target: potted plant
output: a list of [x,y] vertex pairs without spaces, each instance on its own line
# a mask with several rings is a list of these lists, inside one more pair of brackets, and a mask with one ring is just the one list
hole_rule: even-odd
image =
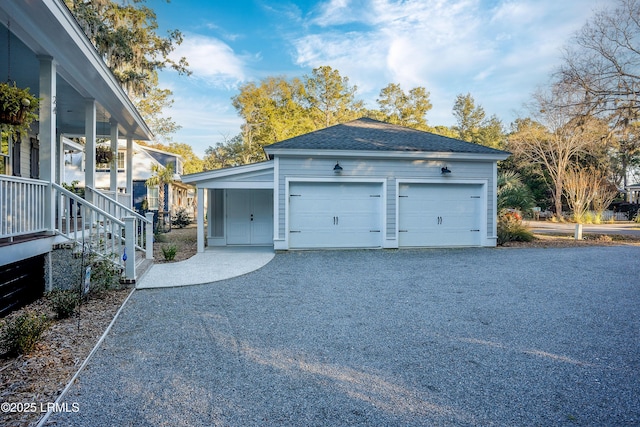
[[32,122],[37,119],[36,111],[39,105],[39,99],[34,96],[29,92],[29,88],[18,88],[15,83],[5,82],[7,83],[0,83],[0,122],[3,130],[10,130],[21,135],[26,135]]
[[113,158],[113,153],[110,149],[109,147],[103,146],[96,146],[96,163],[99,164],[106,164],[111,163],[111,162]]

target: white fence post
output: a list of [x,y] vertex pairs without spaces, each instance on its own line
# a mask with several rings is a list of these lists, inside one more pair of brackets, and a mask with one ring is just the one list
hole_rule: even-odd
[[145,246],[146,250],[146,259],[153,259],[153,226],[154,212],[147,212],[145,215],[147,222],[145,226],[146,242]]
[[125,268],[125,279],[126,283],[135,283],[136,278],[135,242],[136,238],[135,221],[135,217],[124,217],[125,227],[125,247],[126,259],[124,260]]

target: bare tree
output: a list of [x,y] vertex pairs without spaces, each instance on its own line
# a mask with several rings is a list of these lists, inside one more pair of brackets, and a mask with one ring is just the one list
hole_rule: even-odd
[[640,0],[617,0],[617,6],[598,11],[582,28],[574,37],[570,46],[564,50],[565,63],[560,70],[560,80],[565,84],[582,90],[586,94],[585,99],[593,112],[614,112],[621,109],[629,110],[636,119],[640,110]]
[[618,183],[626,186],[628,173],[631,166],[640,162],[640,142],[636,136],[640,117],[640,0],[615,0],[611,5],[596,12],[593,16],[574,36],[564,51],[564,65],[559,69],[558,81],[584,94],[583,99],[579,100],[588,111],[609,121],[612,146],[613,173]]
[[529,107],[531,118],[517,119],[514,131],[509,137],[509,148],[515,155],[529,162],[541,165],[543,173],[547,174],[551,182],[550,189],[555,208],[556,215],[560,216],[562,212],[562,198],[566,173],[573,164],[596,144],[601,143],[603,137],[607,132],[606,124],[590,115],[579,101],[582,97],[563,85],[556,85],[548,92],[539,92],[534,95],[534,101]]
[[566,171],[563,191],[566,197],[567,203],[572,212],[574,221],[578,223],[583,222],[585,215],[588,210],[592,200],[594,192],[591,186],[593,182],[592,176],[594,172],[587,168],[582,168],[578,166],[573,166]]

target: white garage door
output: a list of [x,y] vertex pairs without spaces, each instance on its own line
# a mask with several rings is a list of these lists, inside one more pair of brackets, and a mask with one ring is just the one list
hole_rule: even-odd
[[365,248],[382,246],[382,207],[383,197],[381,184],[371,183],[356,183],[292,182],[289,188],[289,248]]
[[482,185],[468,184],[412,184],[401,184],[399,188],[399,246],[404,247],[463,246],[478,246],[482,244],[483,217],[482,210]]

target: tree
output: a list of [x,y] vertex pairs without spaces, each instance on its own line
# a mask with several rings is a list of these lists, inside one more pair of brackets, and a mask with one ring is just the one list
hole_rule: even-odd
[[429,94],[424,87],[417,87],[410,90],[408,94],[403,91],[399,84],[391,83],[381,90],[377,102],[380,108],[381,119],[390,123],[422,130],[431,130],[427,124],[426,114],[432,107],[429,98]]
[[313,70],[311,76],[305,76],[304,83],[306,99],[314,125],[315,130],[352,120],[358,118],[363,109],[363,102],[355,99],[355,95],[357,90],[357,86],[350,86],[348,77],[342,77],[338,70],[334,70],[329,66],[321,66]]
[[517,156],[531,163],[542,165],[541,172],[547,175],[551,182],[550,189],[555,208],[556,215],[560,216],[562,212],[562,198],[566,171],[594,146],[601,142],[607,133],[606,123],[587,114],[583,109],[583,105],[572,100],[579,99],[579,95],[567,90],[565,86],[554,86],[548,93],[540,92],[534,96],[534,102],[529,106],[533,118],[518,119],[514,124],[514,129],[508,140],[509,148]]
[[170,117],[166,117],[162,114],[167,110],[170,109],[174,102],[172,98],[172,92],[167,89],[162,89],[157,86],[157,75],[153,80],[155,83],[144,96],[133,96],[132,100],[140,113],[144,117],[145,121],[154,134],[156,138],[165,143],[171,142],[173,134],[182,128]]
[[159,204],[158,208],[159,212],[164,212],[165,206],[165,186],[174,182],[174,172],[173,165],[169,164],[166,168],[158,164],[154,164],[151,169],[152,176],[146,180],[145,185],[148,187],[158,186],[158,192]]
[[205,151],[205,157],[203,161],[203,166],[204,170],[210,170],[258,162],[264,160],[264,154],[261,148],[252,150],[247,147],[246,140],[240,133],[233,138],[217,143],[215,147],[210,146]]
[[487,119],[484,109],[480,105],[476,105],[475,100],[468,92],[466,95],[458,94],[453,109],[454,116],[457,120],[457,124],[451,128],[458,133],[458,137],[463,140],[494,148],[501,148],[504,142],[504,134],[501,121],[494,115]]
[[240,86],[240,93],[232,98],[232,103],[245,122],[242,127],[242,134],[249,150],[259,149],[263,146],[308,132],[315,129],[311,120],[303,104],[306,102],[304,85],[300,79],[296,78],[289,80],[284,77],[267,77],[258,84],[251,82]]
[[612,163],[619,182],[626,186],[630,166],[639,161],[640,147],[636,130],[640,114],[640,0],[616,0],[614,5],[600,10],[576,33],[564,51],[564,62],[557,74],[557,80],[563,84],[583,93],[584,97],[580,101],[588,111],[609,121],[610,127],[610,137],[613,143]]
[[498,174],[497,185],[497,205],[498,211],[510,208],[518,209],[522,212],[526,212],[530,210],[534,207],[535,203],[532,192],[522,180],[520,175],[515,172],[507,170]]
[[569,207],[572,212],[573,220],[578,223],[583,222],[586,213],[592,201],[592,196],[594,192],[591,187],[592,182],[591,177],[592,171],[587,168],[582,168],[578,166],[571,166],[566,172],[563,189]]
[[562,83],[579,89],[586,94],[584,101],[592,112],[612,112],[622,109],[628,110],[631,114],[625,114],[637,118],[640,112],[640,48],[640,0],[617,0],[615,7],[600,10],[577,33],[572,40],[573,44],[564,50],[564,64],[559,71],[559,79]]
[[177,30],[169,31],[167,37],[162,37],[156,33],[158,28],[155,12],[144,5],[145,0],[125,0],[118,2],[111,0],[65,0],[65,3],[85,33],[102,56],[105,62],[125,89],[132,95],[143,95],[149,92],[157,83],[155,79],[157,71],[167,67],[172,68],[180,73],[188,74],[186,58],[175,61],[168,56],[183,39],[181,32]]

